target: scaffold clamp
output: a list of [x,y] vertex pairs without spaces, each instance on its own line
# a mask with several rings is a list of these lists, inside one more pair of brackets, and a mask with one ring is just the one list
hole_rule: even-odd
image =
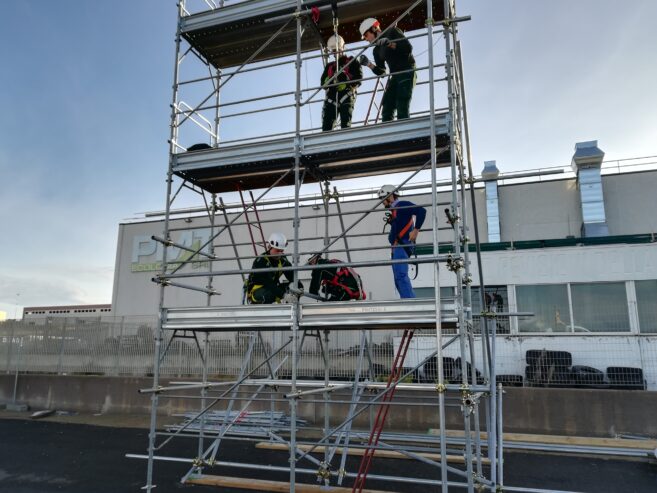
[[168,286],[170,285],[170,281],[164,278],[159,275],[157,275],[150,280],[153,282],[159,284],[162,286]]
[[323,461],[319,464],[319,468],[317,472],[318,479],[322,479],[326,481],[330,479],[331,474],[330,469],[330,464],[324,461]]
[[464,262],[462,258],[458,257],[454,257],[451,254],[448,256],[447,265],[449,271],[456,272],[464,268]]

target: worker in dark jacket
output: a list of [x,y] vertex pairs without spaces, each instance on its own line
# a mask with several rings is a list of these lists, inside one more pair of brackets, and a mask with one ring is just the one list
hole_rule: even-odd
[[[376,75],[381,76],[386,73],[386,62],[392,75],[386,87],[382,103],[382,122],[391,121],[397,113],[397,119],[404,119],[409,117],[411,99],[416,80],[416,64],[412,52],[412,46],[401,30],[396,27],[388,27],[382,36],[379,21],[374,18],[367,18],[360,24],[360,33],[365,40],[375,45],[373,52],[374,63],[370,62],[366,55],[362,55],[359,59],[361,65],[370,67]],[[402,71],[405,73],[395,74]]]
[[[344,55],[344,41],[342,37],[333,35],[328,39],[327,46],[328,50],[334,54],[336,59],[326,65],[321,77],[321,86],[329,85],[325,88],[326,94],[322,112],[322,131],[328,131],[334,128],[338,112],[340,116],[341,128],[350,128],[357,90],[361,83],[362,69],[360,63],[352,57]],[[337,77],[333,78],[338,73]]]
[[351,267],[337,267],[335,264],[343,263],[339,260],[322,258],[320,254],[316,254],[308,260],[308,265],[325,265],[325,268],[312,270],[311,285],[310,283],[309,293],[318,296],[321,286],[326,301],[335,301],[362,300],[366,299],[366,295],[363,289],[361,278]]
[[[426,216],[426,208],[416,206],[413,202],[400,200],[395,185],[384,185],[378,192],[379,199],[384,199],[383,204],[390,212],[388,220],[390,227],[388,238],[392,248],[391,259],[409,259],[414,253],[416,240]],[[396,288],[401,298],[416,298],[408,273],[409,269],[409,263],[392,264],[393,274]]]
[[[252,272],[249,276],[245,286],[247,302],[253,304],[270,304],[280,302],[287,290],[289,283],[293,281],[293,272],[288,270],[286,271],[279,270],[285,267],[291,267],[290,263],[284,254],[284,250],[287,245],[287,239],[282,233],[272,233],[269,238],[267,244],[267,250],[255,259],[251,269],[280,269],[276,271],[262,272]],[[281,282],[281,276],[284,276],[288,282]]]

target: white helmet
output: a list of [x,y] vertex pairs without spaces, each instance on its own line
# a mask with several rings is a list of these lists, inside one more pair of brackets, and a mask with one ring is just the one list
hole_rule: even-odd
[[286,248],[288,242],[286,236],[281,233],[275,232],[270,234],[267,242],[270,248],[274,248],[282,250]]
[[345,43],[344,40],[341,36],[337,35],[337,43],[336,40],[336,36],[332,35],[327,42],[327,47],[329,51],[334,52],[343,52]]
[[396,196],[398,193],[397,189],[398,188],[393,185],[384,185],[378,190],[377,195],[379,199],[383,199],[394,193]]
[[359,28],[362,38],[364,38],[367,31],[374,27],[380,27],[380,24],[378,20],[374,18],[370,17],[362,21]]

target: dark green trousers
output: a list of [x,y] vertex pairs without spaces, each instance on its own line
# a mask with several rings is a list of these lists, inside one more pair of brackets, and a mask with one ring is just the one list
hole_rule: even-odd
[[[347,128],[351,127],[352,116],[355,102],[355,94],[351,92],[340,92],[338,95],[338,102],[337,107],[340,117],[341,128]],[[335,100],[331,97],[327,97],[324,103],[322,113],[322,131],[328,131],[333,130],[337,117]]]
[[412,95],[416,80],[416,75],[415,71],[391,76],[388,83],[382,102],[382,122],[392,121],[396,113],[397,119],[402,119],[409,118],[410,106]]

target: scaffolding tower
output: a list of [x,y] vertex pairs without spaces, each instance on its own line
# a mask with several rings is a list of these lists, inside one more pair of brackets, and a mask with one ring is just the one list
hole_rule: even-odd
[[[228,3],[205,0],[200,11],[192,11],[192,0],[179,0],[169,144],[170,148],[163,236],[153,238],[164,246],[162,268],[154,280],[159,286],[159,320],[156,332],[152,388],[141,390],[152,399],[148,455],[128,455],[148,460],[146,491],[154,489],[154,466],[157,461],[176,461],[190,464],[182,482],[212,485],[221,469],[264,470],[289,474],[289,490],[315,481],[330,489],[344,484],[354,492],[364,491],[367,479],[387,481],[393,488],[402,483],[491,492],[501,491],[503,483],[502,392],[495,378],[495,316],[500,315],[486,309],[476,216],[465,209],[475,206],[458,26],[470,18],[456,16],[455,0],[254,0]],[[378,17],[383,27],[396,26],[409,33],[407,38],[426,42],[427,64],[414,69],[424,75],[417,85],[426,87],[428,107],[406,119],[372,125],[369,110],[381,94],[379,77],[363,77],[373,83],[370,106],[366,118],[347,129],[324,132],[302,126],[302,110],[320,101],[324,86],[302,85],[303,63],[327,57],[324,42],[337,31],[352,45],[360,41],[359,22],[366,17]],[[305,265],[301,257],[319,252],[347,257],[338,267],[379,268],[397,263],[418,263],[432,268],[434,299],[339,302],[305,302],[304,291],[296,290],[290,304],[259,305],[215,303],[224,289],[241,289],[223,279],[245,279],[264,239],[259,207],[279,186],[294,186],[292,270],[296,287],[299,276],[322,266]],[[422,172],[431,172],[431,202],[427,205],[432,241],[425,245],[427,254],[408,260],[385,259],[389,246],[354,248],[349,242],[358,224],[374,212],[380,212],[383,199],[364,209],[350,212],[357,217],[348,225],[334,180],[403,172],[409,175],[397,185],[400,191]],[[221,102],[222,89],[247,74],[285,66],[294,66],[295,90],[228,102]],[[161,385],[161,367],[174,338],[193,338],[203,365],[202,380]],[[210,231],[208,239],[192,246],[172,241],[174,205],[184,191],[199,197]],[[219,138],[234,116],[265,113],[277,109],[293,109],[294,130],[231,140]],[[207,363],[212,333],[235,333],[245,350],[238,378],[227,382],[210,379]],[[429,405],[439,420],[436,434],[424,439],[384,432],[386,421],[400,406]],[[304,238],[301,230],[300,185],[319,182],[326,224],[323,238]],[[218,458],[226,439],[261,442],[257,445],[283,451],[279,465],[240,463]],[[357,361],[347,382],[331,379],[331,336],[342,331],[353,331],[358,337]],[[163,399],[191,399],[199,407],[184,424],[166,431],[158,430],[158,409]],[[370,474],[372,461],[386,455],[416,460],[432,472],[422,477]],[[401,330],[391,367],[382,374],[373,363],[368,333]],[[323,379],[299,380],[304,344],[313,339],[322,353]],[[404,365],[414,333],[433,333],[436,350],[411,367]],[[299,429],[299,400],[323,407],[323,422],[316,429]],[[166,446],[173,440],[197,440],[193,457],[167,456]],[[203,306],[179,306],[174,290],[194,291],[204,298]],[[435,361],[435,382],[421,383],[407,381],[430,361]],[[439,203],[437,169],[449,169],[449,200]],[[444,353],[448,347],[459,355],[456,381],[445,373]],[[183,89],[207,83],[211,88],[190,105],[181,95]],[[230,217],[221,194],[239,192],[241,209]],[[272,406],[266,417],[245,424],[241,419],[254,406]],[[473,313],[472,262],[477,264],[480,313]],[[453,296],[441,297],[441,276],[456,276]],[[182,78],[187,58],[200,60],[208,73],[193,72]],[[446,108],[436,107],[436,84],[446,84]],[[237,227],[248,227],[250,243],[240,245],[234,234]],[[459,430],[447,430],[448,413],[459,413]],[[433,48],[443,39],[444,60],[437,64]],[[329,217],[338,220],[340,233],[329,234]],[[349,49],[355,57],[372,47],[361,44]],[[417,392],[434,392],[427,402],[418,401]],[[197,134],[205,136],[206,145],[190,145]],[[274,419],[282,409],[288,413],[284,425]],[[346,464],[350,453],[359,457],[359,466]],[[294,103],[281,105],[271,101],[292,96]],[[353,260],[358,250],[368,250],[370,257]],[[357,430],[355,424],[369,421],[368,430]],[[220,240],[226,240],[221,247],[233,253],[218,255]],[[312,240],[323,246],[301,249]],[[171,255],[172,249],[186,252],[185,257]],[[240,426],[252,433],[230,433]],[[230,110],[240,104],[250,109],[240,111]],[[450,240],[438,241],[441,230]],[[328,84],[337,85],[337,73]]]

